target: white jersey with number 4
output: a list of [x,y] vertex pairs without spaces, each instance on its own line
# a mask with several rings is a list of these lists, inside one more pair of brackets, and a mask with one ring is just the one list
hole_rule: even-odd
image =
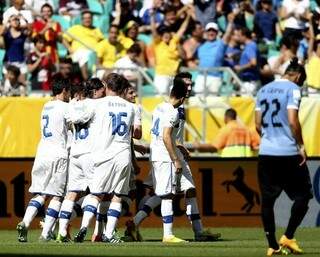
[[37,152],[37,156],[46,156],[66,158],[68,157],[67,144],[67,130],[68,132],[66,117],[68,107],[67,103],[60,100],[54,100],[46,103],[43,108],[41,115],[41,120],[40,124],[41,128],[41,139],[38,146]]
[[170,162],[172,161],[167,150],[163,141],[163,134],[164,128],[173,127],[173,132],[171,136],[173,141],[177,140],[176,139],[179,125],[179,113],[177,108],[174,108],[172,104],[166,102],[162,102],[164,103],[159,104],[153,112],[152,117],[151,141],[150,148],[150,161],[157,161]]

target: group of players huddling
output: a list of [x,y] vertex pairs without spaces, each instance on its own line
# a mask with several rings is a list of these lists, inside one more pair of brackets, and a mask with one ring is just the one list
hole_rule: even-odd
[[[151,170],[144,183],[154,191],[154,195],[148,199],[132,220],[128,220],[124,238],[120,238],[115,231],[124,200],[129,206],[133,198],[135,172],[139,170],[133,150],[145,152],[146,148],[134,144],[132,138],[140,139],[142,134],[140,107],[134,104],[136,95],[135,90],[125,78],[115,73],[108,74],[103,80],[91,79],[79,87],[72,88],[72,99],[68,104],[70,91],[68,80],[55,81],[53,85],[54,99],[45,104],[41,116],[42,134],[32,172],[32,184],[29,190],[34,196],[29,203],[23,219],[17,226],[19,242],[27,242],[27,232],[30,224],[47,198],[51,198],[47,209],[40,241],[48,241],[52,239],[52,232],[56,222],[59,218],[57,242],[70,242],[71,238],[68,233],[68,225],[74,214],[77,199],[86,191],[91,192],[82,199],[83,216],[80,229],[74,238],[74,242],[84,242],[91,219],[96,216],[96,222],[92,242],[120,243],[124,240],[143,241],[138,229],[141,223],[155,207],[161,204],[161,212],[163,223],[163,243],[181,243],[186,241],[173,235],[173,211],[172,200],[177,193],[183,193],[185,197],[186,214],[192,226],[195,241],[216,241],[221,235],[203,229],[196,199],[196,192],[190,168],[187,162],[190,153],[183,145],[183,133],[185,118],[183,102],[190,95],[192,83],[191,73],[183,72],[175,76],[168,99],[157,106],[153,112],[152,119],[150,154]],[[306,76],[303,66],[294,57],[281,80],[274,81],[262,87],[257,94],[256,115],[256,127],[261,136],[258,164],[258,177],[262,200],[262,221],[269,247],[266,256],[289,254],[289,250],[294,253],[303,253],[294,237],[295,232],[307,212],[309,201],[312,197],[312,190],[298,115],[301,98],[300,87],[304,83]],[[274,202],[284,190],[293,202],[290,219],[284,235],[277,242],[275,234]],[[73,134],[69,151],[67,141],[70,132]]]
[[[161,204],[161,211],[163,222],[163,242],[172,243],[186,242],[173,235],[173,212],[172,199],[177,192],[185,193],[186,213],[192,225],[196,241],[215,241],[221,236],[203,229],[196,199],[196,192],[190,169],[186,161],[189,153],[183,145],[183,128],[185,119],[183,103],[190,93],[192,82],[190,73],[180,73],[175,77],[168,101],[164,102],[157,106],[153,114],[152,137],[150,149],[151,170],[145,184],[153,189],[155,194],[146,201],[143,207],[132,220],[128,221],[124,237],[120,238],[115,231],[122,208],[122,202],[125,201],[130,205],[135,187],[134,179],[135,171],[139,169],[134,156],[134,149],[145,151],[143,147],[134,145],[132,138],[140,139],[142,134],[141,117],[141,110],[135,103],[136,91],[123,76],[112,72],[101,81],[96,78],[91,79],[79,86],[70,88],[68,80],[58,80],[53,83],[53,100],[44,105],[41,116],[41,137],[32,171],[32,183],[29,190],[34,196],[29,202],[23,219],[17,226],[19,242],[27,242],[27,234],[30,224],[47,199],[50,199],[43,225],[40,241],[48,241],[53,239],[52,232],[58,219],[59,223],[57,242],[71,242],[68,230],[69,221],[76,215],[75,207],[78,199],[85,191],[90,191],[82,200],[83,215],[80,229],[74,238],[74,242],[84,242],[91,219],[96,216],[96,223],[92,240],[110,243],[120,243],[124,240],[142,241],[138,226],[154,208]],[[68,140],[71,132],[72,137],[69,148]],[[70,91],[72,99],[69,103]]]

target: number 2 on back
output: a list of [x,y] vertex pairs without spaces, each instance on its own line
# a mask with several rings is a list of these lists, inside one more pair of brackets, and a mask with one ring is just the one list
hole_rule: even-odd
[[[273,112],[271,114],[271,123],[273,127],[282,127],[282,124],[279,122],[275,122],[274,119],[278,114],[280,110],[281,106],[279,101],[277,100],[279,99],[273,99],[271,102],[271,103],[274,108]],[[270,103],[265,99],[261,101],[260,100],[260,105],[264,105],[265,107],[264,111],[262,113],[262,121],[261,126],[265,128],[269,126],[269,124],[265,121],[265,117],[267,113],[268,112],[270,107]]]

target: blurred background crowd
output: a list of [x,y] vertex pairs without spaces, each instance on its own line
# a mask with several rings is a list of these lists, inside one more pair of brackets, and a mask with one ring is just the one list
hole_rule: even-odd
[[296,56],[306,66],[307,80],[303,91],[305,95],[318,95],[320,90],[320,0],[88,0],[12,0],[0,2],[0,81],[0,96],[50,95],[51,83],[55,77],[68,77],[73,85],[92,77],[100,77],[109,72],[115,71],[121,73],[140,88],[141,95],[163,95],[168,93],[173,76],[181,70],[189,70],[193,75],[193,95],[254,95],[260,87],[282,75],[292,58]]

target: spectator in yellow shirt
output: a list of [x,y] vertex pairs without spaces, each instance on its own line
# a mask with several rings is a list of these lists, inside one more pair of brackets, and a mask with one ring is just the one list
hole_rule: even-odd
[[[108,38],[102,41],[96,46],[96,50],[98,59],[98,68],[100,65],[100,67],[109,69],[113,67],[116,61],[122,57],[126,55],[126,51],[123,45],[118,41],[119,31],[118,26],[114,25],[111,25],[109,29]],[[99,74],[98,77],[100,77]]]
[[163,94],[167,95],[169,91],[170,84],[173,78],[177,72],[180,64],[181,57],[179,53],[180,45],[180,40],[184,34],[187,28],[190,18],[191,12],[189,9],[187,15],[177,32],[178,33],[173,33],[164,26],[160,26],[157,30],[155,20],[155,12],[152,12],[151,17],[151,26],[153,38],[153,44],[155,55],[155,72],[154,85],[159,94]]
[[87,65],[91,51],[94,51],[96,44],[101,41],[105,38],[99,28],[93,27],[92,22],[92,13],[87,10],[82,12],[81,16],[82,24],[80,25],[75,25],[68,29],[68,30],[63,36],[63,43],[68,50],[71,55],[73,62],[78,63],[80,67],[83,79],[87,80],[89,76],[88,75],[88,70]]
[[252,131],[244,125],[237,121],[237,112],[231,108],[226,110],[224,119],[226,125],[220,129],[214,141],[210,144],[206,144],[194,143],[194,149],[195,149],[201,152],[215,152],[220,151],[220,157],[250,157],[254,156],[254,151],[257,150],[260,143],[260,138],[256,131]]
[[[310,26],[310,35],[308,51],[308,60],[306,65],[307,83],[308,87],[308,91],[309,93],[313,93],[320,92],[320,75],[319,71],[320,63],[320,34],[318,34],[315,38],[313,26]],[[310,17],[310,21],[312,21],[312,17]]]

